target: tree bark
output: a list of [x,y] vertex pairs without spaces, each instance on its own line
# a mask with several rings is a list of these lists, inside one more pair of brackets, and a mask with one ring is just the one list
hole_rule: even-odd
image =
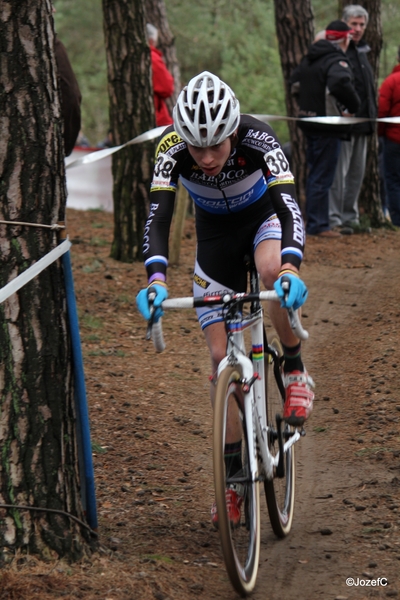
[[[0,344],[0,447],[0,564],[20,549],[45,556],[56,555],[76,559],[88,551],[89,532],[65,514],[47,511],[64,511],[84,521],[79,485],[70,349],[62,269],[57,261],[0,305],[0,323],[2,334]],[[65,220],[66,191],[64,165],[63,126],[54,49],[54,32],[50,1],[27,0],[22,3],[3,1],[0,5],[0,37],[2,48],[2,67],[0,97],[0,220],[13,221],[50,225]],[[4,286],[57,245],[56,233],[49,229],[0,224],[0,287]],[[13,504],[16,508],[8,509],[3,506]],[[26,506],[32,510],[17,507]]]
[[[314,37],[314,18],[310,0],[274,0],[276,28],[278,40],[280,57],[285,85],[285,93],[287,116],[296,117],[298,113],[298,107],[295,98],[291,95],[289,87],[289,79],[292,72],[307,52]],[[294,121],[289,121],[289,127],[292,150],[293,173],[295,178],[297,197],[300,206],[304,213],[305,201],[305,190],[307,174],[305,137]]]
[[[150,52],[145,33],[144,0],[103,0],[104,27],[108,77],[108,85],[110,109],[110,123],[117,145],[122,144],[155,126],[154,111],[151,78],[151,65]],[[150,143],[130,146],[113,155],[112,168],[114,184],[113,192],[114,208],[114,237],[111,252],[113,258],[126,262],[142,259],[142,237],[149,206],[149,189],[152,173],[154,144]]]
[[[378,161],[378,142],[377,131],[375,127],[375,133],[369,137],[367,154],[366,171],[360,194],[359,202],[361,211],[365,213],[368,217],[372,226],[377,227],[385,223],[385,220],[382,209],[380,193],[380,183]],[[375,85],[376,91],[378,82],[380,54],[383,42],[382,36],[381,13],[381,0],[364,0],[361,4],[368,12],[369,16],[369,20],[365,35],[365,39],[371,48],[371,51],[367,55],[372,67],[375,78]]]

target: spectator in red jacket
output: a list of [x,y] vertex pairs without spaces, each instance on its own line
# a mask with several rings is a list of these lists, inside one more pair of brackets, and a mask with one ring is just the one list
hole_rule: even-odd
[[[378,132],[379,136],[383,138],[383,152],[384,174],[386,189],[387,202],[391,219],[393,224],[400,227],[400,124],[379,123]],[[398,52],[398,64],[394,68],[392,72],[382,83],[379,94],[378,118],[400,116],[400,46]]]
[[157,48],[158,36],[158,32],[157,28],[150,24],[146,24],[146,30],[151,52],[154,100],[156,121],[156,126],[171,125],[173,121],[166,104],[165,99],[170,97],[173,93],[174,89],[174,79],[172,75],[168,70],[165,64],[161,51]]

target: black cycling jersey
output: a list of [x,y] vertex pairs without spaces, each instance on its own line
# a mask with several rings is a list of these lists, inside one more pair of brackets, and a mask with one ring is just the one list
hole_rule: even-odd
[[150,212],[144,231],[143,253],[149,280],[165,278],[168,261],[168,241],[177,185],[179,177],[194,201],[196,210],[196,226],[198,237],[215,227],[224,227],[226,232],[235,222],[237,226],[264,221],[276,212],[282,227],[282,239],[281,243],[282,263],[290,263],[299,268],[302,259],[305,236],[302,216],[295,198],[294,180],[287,160],[272,128],[268,125],[248,115],[241,115],[237,136],[237,142],[232,149],[230,156],[220,173],[216,177],[206,175],[194,161],[186,144],[174,130],[173,126],[167,127],[157,145],[151,192]]

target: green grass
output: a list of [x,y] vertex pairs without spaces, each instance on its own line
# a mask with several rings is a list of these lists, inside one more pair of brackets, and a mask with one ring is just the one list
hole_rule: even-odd
[[366,528],[363,528],[362,531],[363,534],[368,534],[382,532],[386,532],[388,531],[383,528],[379,527],[370,527]]
[[84,341],[89,342],[99,342],[101,338],[97,335],[95,334],[89,334],[89,335],[84,337]]
[[103,447],[98,443],[94,441],[92,441],[91,446],[92,452],[99,454],[102,454],[107,453],[107,449]]
[[133,302],[132,298],[133,297],[125,294],[123,294],[119,296],[118,295],[117,300],[118,302],[126,304],[129,304]]
[[110,244],[111,243],[107,240],[97,237],[92,237],[89,243],[90,246],[100,247],[109,246]]
[[96,271],[102,267],[102,266],[101,262],[96,259],[95,259],[89,264],[85,265],[82,267],[82,271],[85,273],[91,273]]
[[92,350],[87,352],[87,356],[113,356],[124,357],[126,356],[125,352],[121,350],[105,349],[95,349],[97,350]]
[[357,456],[362,456],[370,454],[375,454],[379,452],[392,452],[396,449],[384,447],[371,447],[369,448],[364,448],[360,450],[355,453]]
[[174,562],[170,557],[162,555],[156,554],[145,554],[147,555],[142,555],[142,557],[141,558],[145,560],[154,560],[168,563],[172,563]]
[[101,319],[97,317],[90,314],[84,313],[81,319],[84,326],[85,326],[91,329],[99,329],[103,327],[103,323]]

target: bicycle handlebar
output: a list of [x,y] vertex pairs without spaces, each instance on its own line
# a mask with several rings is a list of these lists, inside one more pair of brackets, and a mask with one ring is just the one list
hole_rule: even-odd
[[[269,300],[280,301],[278,294],[274,291],[261,291],[255,294],[249,293],[227,293],[222,295],[198,297],[188,297],[172,298],[164,300],[161,305],[162,309],[168,309],[177,308],[177,309],[201,307],[224,304],[234,301],[245,301],[250,302],[256,300],[265,301]],[[152,339],[157,352],[163,352],[165,348],[165,344],[162,329],[161,318],[155,323],[149,322],[147,339]],[[308,339],[309,335],[307,331],[303,329],[297,310],[291,308],[287,309],[290,324],[292,329],[297,337],[302,340]]]

